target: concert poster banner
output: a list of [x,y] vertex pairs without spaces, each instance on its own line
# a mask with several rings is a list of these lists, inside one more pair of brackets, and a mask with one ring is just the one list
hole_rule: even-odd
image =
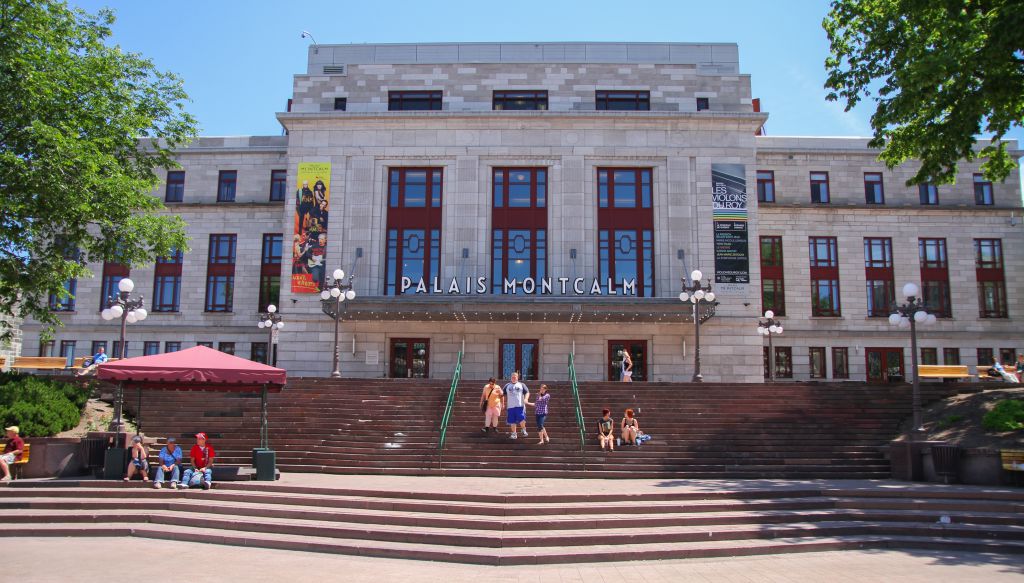
[[746,284],[750,283],[749,270],[748,217],[745,177],[745,166],[741,164],[712,164],[712,183],[715,271],[715,283]]
[[297,189],[295,195],[295,210],[291,288],[292,293],[319,293],[324,287],[326,271],[326,253],[329,211],[331,163],[299,163],[297,174]]

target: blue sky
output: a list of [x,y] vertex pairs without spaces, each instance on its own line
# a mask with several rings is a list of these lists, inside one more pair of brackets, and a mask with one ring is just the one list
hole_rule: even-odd
[[[462,0],[425,2],[401,0],[387,2],[230,0],[161,2],[72,0],[73,4],[93,12],[104,6],[114,9],[118,17],[113,40],[127,50],[140,52],[154,60],[159,68],[182,75],[193,102],[189,110],[199,119],[203,135],[280,134],[280,127],[273,114],[284,109],[294,74],[305,70],[307,40],[299,38],[301,30],[309,30],[320,44],[357,43],[476,41],[585,41],[738,42],[741,71],[752,76],[753,94],[771,116],[766,127],[768,135],[869,135],[870,105],[846,114],[842,105],[825,101],[823,64],[829,45],[820,24],[829,7],[826,0],[804,0],[774,4],[757,1],[637,1],[624,3],[601,0],[524,0],[499,4]],[[1024,143],[1024,130],[1017,128],[1011,137]]]

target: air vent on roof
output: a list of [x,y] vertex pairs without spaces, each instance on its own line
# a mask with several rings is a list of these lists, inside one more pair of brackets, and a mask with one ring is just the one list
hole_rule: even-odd
[[347,75],[347,66],[343,64],[339,65],[323,65],[323,73],[331,75]]

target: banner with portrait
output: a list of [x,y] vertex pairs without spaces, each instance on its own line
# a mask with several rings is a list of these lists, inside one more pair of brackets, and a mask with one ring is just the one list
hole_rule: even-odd
[[295,207],[294,233],[292,245],[293,252],[291,286],[292,293],[318,293],[323,289],[326,272],[326,252],[329,210],[331,163],[299,163],[297,174],[297,188],[294,201]]

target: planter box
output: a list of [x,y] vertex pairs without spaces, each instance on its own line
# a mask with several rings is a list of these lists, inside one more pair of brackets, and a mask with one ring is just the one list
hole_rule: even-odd
[[21,475],[22,478],[72,477],[87,474],[86,460],[79,438],[37,438],[25,438],[26,443],[30,444],[31,449],[29,462],[23,467]]

